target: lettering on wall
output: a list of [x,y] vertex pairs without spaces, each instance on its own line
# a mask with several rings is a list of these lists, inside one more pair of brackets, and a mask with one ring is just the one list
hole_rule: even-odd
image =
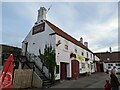
[[45,29],[45,23],[41,23],[43,24],[40,24],[36,26],[33,27],[32,35],[36,34],[40,32],[43,32]]

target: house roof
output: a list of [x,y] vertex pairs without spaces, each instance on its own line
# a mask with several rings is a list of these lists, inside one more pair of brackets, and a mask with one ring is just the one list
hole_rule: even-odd
[[111,52],[113,53],[107,52],[101,52],[95,53],[100,59],[102,61],[107,63],[108,62],[120,62],[120,51],[115,51],[117,52]]
[[49,25],[51,29],[55,31],[55,34],[59,35],[64,38],[79,46],[84,49],[92,53],[94,53],[90,50],[89,50],[86,46],[81,43],[79,43],[81,42],[77,40],[62,30],[50,22],[46,20],[44,21]]

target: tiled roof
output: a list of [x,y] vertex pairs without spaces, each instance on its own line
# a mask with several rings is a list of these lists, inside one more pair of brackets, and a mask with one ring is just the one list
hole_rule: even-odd
[[46,20],[44,21],[49,25],[52,30],[54,30],[57,35],[59,35],[64,38],[70,41],[75,44],[88,51],[92,53],[94,53],[90,50],[85,46],[81,43],[79,42],[81,41],[78,41],[74,38],[62,30],[60,29],[50,22]]
[[106,62],[120,62],[120,51],[115,51],[117,52],[111,52],[113,53],[107,52],[101,52],[95,53],[100,59],[101,61]]

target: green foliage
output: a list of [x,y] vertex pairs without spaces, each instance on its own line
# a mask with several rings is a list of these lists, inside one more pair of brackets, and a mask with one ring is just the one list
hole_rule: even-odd
[[51,45],[45,45],[44,52],[42,55],[41,50],[39,50],[39,57],[48,69],[50,74],[51,74],[51,81],[54,82],[55,78],[55,77],[54,73],[56,64],[55,57],[55,51],[52,47]]

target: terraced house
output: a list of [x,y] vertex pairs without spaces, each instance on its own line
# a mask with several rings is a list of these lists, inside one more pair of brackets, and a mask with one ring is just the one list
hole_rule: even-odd
[[89,73],[93,73],[97,71],[97,68],[96,63],[99,62],[99,58],[95,55],[93,53],[88,47],[88,42],[83,42],[83,38],[81,37],[79,41],[74,38],[53,24],[46,19],[46,12],[47,12],[46,8],[42,7],[40,7],[40,9],[38,11],[38,15],[37,20],[31,30],[22,43],[22,50],[23,54],[26,54],[28,52],[33,54],[37,56],[38,54],[39,56],[39,48],[42,52],[43,54],[46,43],[47,44],[49,44],[50,46],[50,43],[55,50],[56,58],[55,56],[56,62],[56,67],[55,72],[56,80],[61,80],[69,78],[79,77],[81,75],[79,74]]

